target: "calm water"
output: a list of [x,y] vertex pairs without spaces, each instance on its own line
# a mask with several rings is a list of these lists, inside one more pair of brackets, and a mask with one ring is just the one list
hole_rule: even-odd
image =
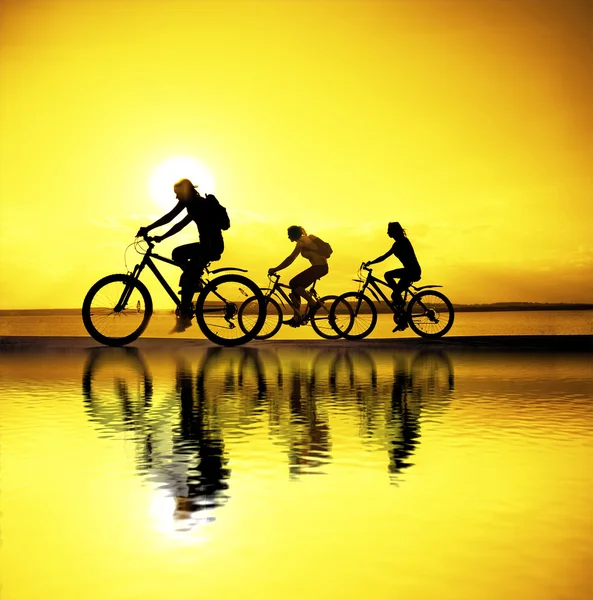
[[[584,334],[593,335],[593,310],[585,311],[512,311],[490,312],[460,312],[455,315],[455,322],[448,336],[499,335],[573,335]],[[88,336],[79,314],[60,316],[6,316],[0,315],[0,335],[81,336]],[[143,337],[167,337],[174,324],[174,315],[160,312],[154,314]],[[410,329],[403,332],[391,333],[394,326],[392,316],[380,313],[377,325],[370,338],[390,338],[417,337]],[[274,339],[319,339],[309,325],[298,329],[283,327]],[[194,324],[191,328],[175,337],[186,338],[205,338]]]
[[4,600],[38,598],[251,598],[578,599],[591,597],[593,555],[593,369],[590,355],[462,354],[307,349],[193,349],[180,354],[103,348],[62,354],[0,353],[0,597]]

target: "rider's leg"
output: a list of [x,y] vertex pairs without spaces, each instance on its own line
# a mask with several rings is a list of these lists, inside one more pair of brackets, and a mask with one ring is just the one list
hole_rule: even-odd
[[186,244],[175,248],[172,253],[172,258],[184,271],[189,265],[189,261],[197,255],[200,251],[201,246],[199,242],[195,242],[197,243]]
[[192,253],[189,259],[185,264],[185,268],[180,279],[181,291],[181,313],[189,316],[190,320],[193,315],[193,297],[195,293],[200,291],[203,287],[201,279],[204,271],[210,262],[220,260],[222,252],[214,251],[206,253],[203,246],[199,243],[187,245]]
[[176,247],[172,253],[172,258],[176,263],[182,269],[182,273],[180,277],[179,284],[182,289],[182,296],[184,288],[188,288],[192,279],[193,264],[192,263],[196,258],[201,255],[201,244],[198,242]]
[[181,325],[189,324],[191,320],[193,313],[192,301],[194,292],[194,278],[193,274],[195,257],[201,255],[201,244],[197,242],[180,246],[175,248],[172,253],[172,259],[181,267],[182,271],[179,282],[181,299],[180,310],[180,318],[185,322],[178,326],[176,330],[182,330]]
[[[301,307],[301,297],[297,289],[293,289],[289,295],[291,302],[293,308],[294,314],[292,318],[288,323],[298,323],[302,322]],[[300,290],[303,288],[297,288]]]
[[299,296],[305,299],[310,307],[316,306],[317,302],[309,292],[304,286],[300,286],[294,289],[294,294]]
[[300,298],[304,297],[310,306],[316,306],[316,302],[306,289],[315,281],[328,273],[328,269],[327,265],[313,265],[290,280],[289,284],[291,288],[291,292],[290,297],[293,302],[295,314],[295,319],[302,319],[300,309]]
[[[391,297],[394,303],[401,306],[404,302],[401,293],[407,286],[406,281],[405,282],[407,273],[405,268],[399,268],[386,272],[384,275],[386,283],[391,287],[393,291]],[[396,278],[400,280],[396,282]]]
[[203,246],[196,249],[196,253],[190,262],[188,271],[189,275],[189,281],[193,288],[194,293],[200,291],[203,287],[202,277],[205,269],[212,262],[220,260],[222,252],[217,250],[206,252]]
[[396,326],[392,331],[402,331],[406,329],[408,325],[406,314],[404,308],[404,299],[401,294],[406,291],[413,282],[419,280],[421,276],[419,271],[404,269],[399,269],[399,281],[392,286],[394,290],[392,296],[395,305],[394,320],[396,322]]

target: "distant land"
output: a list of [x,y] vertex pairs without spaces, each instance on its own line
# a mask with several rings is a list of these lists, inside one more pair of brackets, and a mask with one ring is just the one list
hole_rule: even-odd
[[455,310],[461,312],[478,312],[501,311],[541,310],[593,310],[593,304],[549,303],[518,302],[497,302],[499,303],[481,304],[454,304]]
[[[499,302],[495,303],[475,304],[454,304],[454,308],[456,312],[484,312],[507,311],[534,311],[557,310],[593,310],[593,304],[581,303],[548,303],[526,302]],[[21,316],[23,317],[28,316],[32,317],[41,316],[72,316],[81,314],[81,308],[73,309],[0,309],[0,317]],[[173,313],[173,309],[155,309],[154,314],[169,314]],[[376,304],[379,313],[388,312],[384,303]]]

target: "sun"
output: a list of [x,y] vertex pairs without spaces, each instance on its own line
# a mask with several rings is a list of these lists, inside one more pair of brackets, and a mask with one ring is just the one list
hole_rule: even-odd
[[198,190],[202,195],[215,192],[215,182],[212,173],[204,163],[190,156],[181,156],[167,159],[156,167],[149,178],[149,194],[158,207],[167,211],[174,207],[176,200],[173,187],[175,182],[183,178],[190,179],[194,185],[198,186]]

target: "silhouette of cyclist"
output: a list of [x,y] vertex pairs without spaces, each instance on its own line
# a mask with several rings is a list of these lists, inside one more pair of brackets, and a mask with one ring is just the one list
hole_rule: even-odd
[[[389,251],[375,259],[365,263],[366,266],[381,262],[392,255],[399,259],[404,267],[385,272],[384,276],[387,283],[393,290],[391,298],[395,304],[402,307],[404,302],[401,293],[413,282],[420,280],[421,276],[421,268],[418,261],[411,243],[407,237],[406,233],[399,222],[391,222],[388,224],[387,235],[395,240]],[[394,331],[400,329],[405,329],[405,323],[402,319],[401,325],[398,321],[398,326]],[[398,283],[394,280],[398,278]]]
[[314,282],[327,274],[329,270],[326,258],[319,253],[316,244],[301,226],[292,225],[287,229],[288,237],[291,241],[296,242],[293,252],[277,266],[268,270],[268,274],[272,275],[292,264],[299,254],[311,262],[311,266],[292,278],[289,283],[291,290],[290,297],[293,303],[294,315],[286,324],[295,327],[301,326],[303,319],[301,312],[301,297],[305,298],[311,308],[318,308],[317,304],[305,289]]
[[179,283],[181,298],[181,304],[178,318],[173,332],[183,331],[190,326],[193,315],[192,302],[193,294],[201,288],[200,278],[207,264],[220,259],[225,247],[221,229],[227,229],[230,225],[226,211],[213,195],[201,196],[189,179],[182,179],[174,184],[173,188],[178,201],[171,211],[150,225],[139,229],[137,236],[146,235],[153,229],[169,223],[185,209],[188,213],[164,234],[153,238],[157,243],[179,232],[193,220],[197,226],[200,241],[176,247],[172,253],[172,258],[183,270]]

